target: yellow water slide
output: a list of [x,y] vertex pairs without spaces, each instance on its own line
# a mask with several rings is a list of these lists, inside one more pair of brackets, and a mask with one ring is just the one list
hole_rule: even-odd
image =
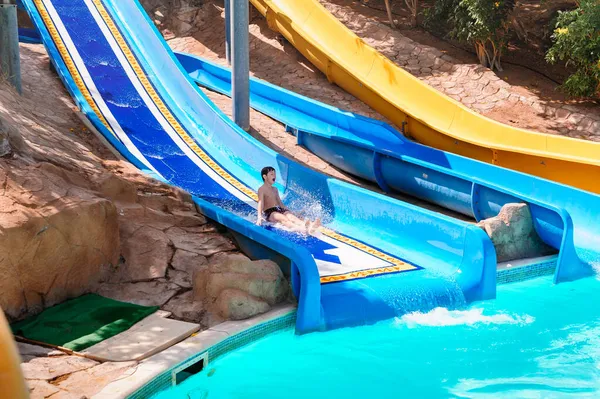
[[505,125],[480,115],[424,83],[399,67],[360,39],[332,15],[316,0],[249,0],[266,18],[270,28],[280,32],[304,55],[334,83],[356,96],[400,127],[405,122],[405,134],[423,144],[486,162],[532,174],[600,194],[600,143],[591,142],[529,131]]
[[29,397],[27,388],[20,366],[20,358],[12,333],[2,310],[0,308],[0,398],[13,399],[24,399]]

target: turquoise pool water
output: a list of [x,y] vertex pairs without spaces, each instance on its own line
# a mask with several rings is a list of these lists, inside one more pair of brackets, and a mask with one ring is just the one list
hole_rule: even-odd
[[204,371],[190,378],[175,388],[156,395],[154,399],[289,398],[590,398],[600,398],[600,282],[595,277],[554,286],[549,276],[527,281],[499,286],[497,300],[476,303],[466,309],[451,311],[439,308],[425,314],[415,313],[374,325],[299,336],[294,335],[292,330],[278,332],[211,362]]

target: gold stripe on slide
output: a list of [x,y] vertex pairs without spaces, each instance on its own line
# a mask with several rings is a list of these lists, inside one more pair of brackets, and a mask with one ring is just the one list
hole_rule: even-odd
[[92,0],[97,10],[103,19],[114,38],[123,52],[129,63],[147,93],[165,118],[177,133],[202,161],[206,164],[229,183],[254,201],[258,201],[258,197],[255,192],[237,180],[210,158],[195,142],[182,127],[162,100],[148,79],[128,45],[100,0]]
[[[254,201],[259,201],[256,193],[231,175],[210,158],[195,142],[182,127],[162,100],[148,79],[140,65],[103,4],[101,0],[92,0],[97,10],[101,16],[127,59],[140,82],[165,118],[177,133],[194,152],[212,169],[229,183]],[[373,269],[373,273],[366,271],[348,273],[347,276],[355,273],[356,277],[335,276],[330,278],[346,279],[355,278],[360,278],[372,275],[417,269],[416,267],[393,257],[387,255],[369,246],[335,232],[329,229],[323,228],[323,234],[334,239],[345,243],[382,260],[389,262],[395,266]]]
[[[343,242],[362,251],[394,265],[395,268],[400,268],[397,270],[391,270],[387,272],[394,272],[412,270],[416,269],[417,267],[401,260],[388,255],[365,244],[326,228],[322,228],[321,233],[338,241]],[[380,268],[371,270],[380,270],[387,269],[389,268]],[[354,273],[362,273],[360,272],[351,272]],[[382,274],[381,272],[376,274]]]
[[78,70],[70,55],[66,46],[63,41],[42,0],[34,0],[37,9],[56,46],[76,85],[79,89],[83,96],[100,120],[111,133],[116,137],[116,135],[110,126],[94,100]]
[[324,276],[320,278],[321,285],[322,284],[332,283],[335,282],[364,278],[384,274],[399,272],[410,270],[414,269],[414,267],[406,269],[400,266],[395,266],[391,267],[386,267],[359,271],[351,272],[340,275],[328,276]]

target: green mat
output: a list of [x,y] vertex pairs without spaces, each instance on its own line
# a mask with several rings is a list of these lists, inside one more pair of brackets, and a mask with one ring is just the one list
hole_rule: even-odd
[[120,333],[128,329],[136,323],[156,311],[159,307],[147,307],[113,300],[94,294],[89,294],[70,300],[45,310],[37,315],[11,325],[14,334],[28,339],[63,347],[76,351],[80,351]]

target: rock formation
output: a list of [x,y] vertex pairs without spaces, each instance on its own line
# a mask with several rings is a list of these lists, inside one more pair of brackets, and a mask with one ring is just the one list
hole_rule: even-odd
[[236,320],[243,319],[268,311],[272,306],[285,300],[289,291],[289,286],[278,265],[270,260],[253,261],[241,254],[231,254],[223,253],[213,257],[211,263],[197,271],[194,276],[194,300],[205,303],[209,310],[216,312],[223,318]]
[[527,204],[521,203],[511,203],[503,206],[501,210],[497,216],[479,222],[478,226],[482,228],[488,234],[492,240],[496,249],[497,259],[500,262],[546,255],[553,253],[555,251],[542,241],[535,230],[531,214]]

